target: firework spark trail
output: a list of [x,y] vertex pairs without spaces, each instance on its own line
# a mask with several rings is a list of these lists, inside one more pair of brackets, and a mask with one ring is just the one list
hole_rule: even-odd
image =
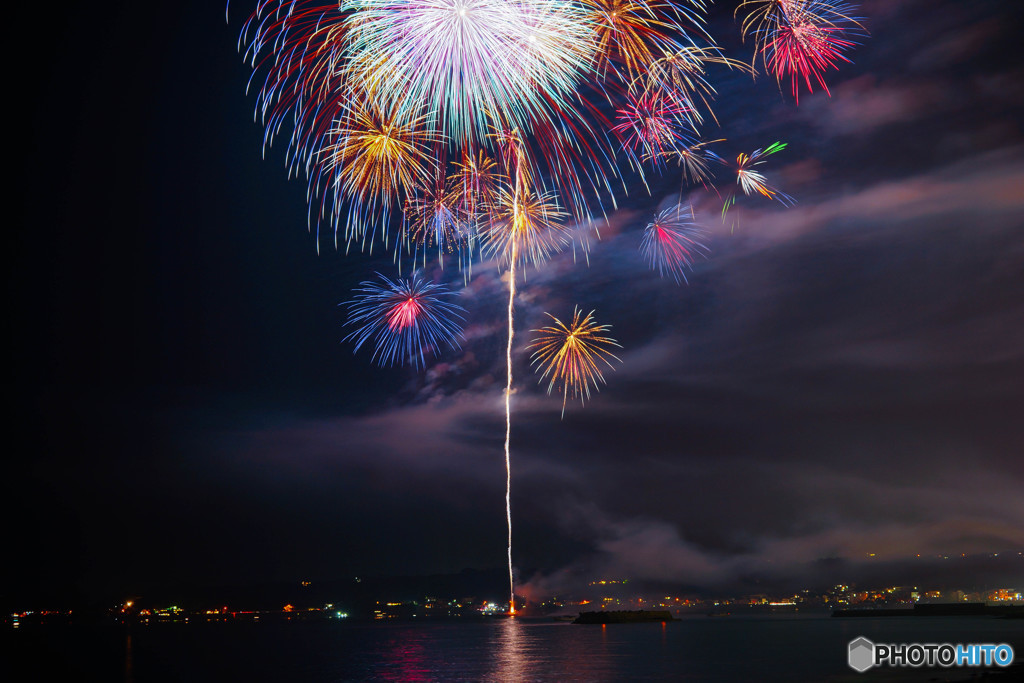
[[506,434],[504,446],[506,469],[506,511],[508,531],[508,566],[510,593],[510,614],[515,615],[514,582],[512,564],[512,523],[510,503],[510,487],[511,481],[510,450],[511,417],[510,404],[513,378],[512,363],[512,351],[514,331],[513,314],[515,291],[515,265],[517,247],[515,241],[512,246],[512,261],[509,273],[508,328],[508,339],[506,355],[507,369],[507,382],[505,394],[506,428]]
[[513,130],[501,135],[501,154],[512,172],[513,188],[499,192],[498,201],[502,209],[494,213],[497,219],[487,232],[487,249],[501,260],[507,259],[509,267],[508,334],[506,353],[507,379],[505,395],[506,421],[505,455],[506,463],[506,509],[508,529],[508,561],[510,592],[510,615],[515,613],[513,572],[511,548],[512,535],[510,501],[511,470],[510,465],[511,404],[513,376],[514,307],[516,290],[516,265],[521,258],[529,258],[537,264],[566,244],[563,231],[556,221],[563,216],[556,206],[549,204],[546,198],[537,196],[531,186],[531,177],[519,130]]
[[521,211],[521,199],[523,191],[524,177],[523,161],[520,147],[513,145],[508,151],[516,161],[512,224],[513,230],[510,241],[509,297],[508,304],[508,337],[506,353],[507,381],[505,396],[506,422],[505,454],[506,468],[506,511],[508,534],[508,564],[510,599],[510,615],[515,616],[514,581],[512,559],[512,524],[510,500],[511,483],[510,450],[511,418],[511,400],[513,376],[512,354],[514,330],[515,268],[518,255],[519,227],[523,218]]
[[670,155],[681,147],[697,144],[688,131],[688,107],[669,93],[658,91],[646,91],[637,96],[629,95],[627,105],[616,111],[618,124],[610,130],[620,139],[623,149],[636,169],[642,174],[641,158],[653,160],[656,166],[660,166],[664,157]]

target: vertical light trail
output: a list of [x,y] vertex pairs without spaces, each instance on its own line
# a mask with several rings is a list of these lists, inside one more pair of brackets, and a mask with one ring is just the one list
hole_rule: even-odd
[[515,264],[517,256],[517,242],[513,239],[511,249],[511,257],[509,291],[508,316],[507,375],[507,383],[505,395],[506,421],[505,455],[506,469],[506,510],[508,533],[508,565],[510,592],[510,615],[515,615],[514,586],[512,562],[512,524],[510,502],[511,471],[510,466],[510,433],[511,429],[510,410],[510,404],[513,374],[512,373],[512,349],[514,332],[513,313],[515,290]]
[[510,502],[511,469],[510,464],[510,443],[511,421],[510,402],[513,376],[512,367],[512,353],[514,329],[515,268],[517,259],[518,235],[520,216],[520,206],[522,187],[521,159],[517,153],[516,185],[513,200],[513,215],[510,257],[508,314],[508,341],[506,354],[507,368],[507,382],[505,395],[506,419],[505,457],[506,463],[506,510],[508,533],[508,563],[510,594],[510,616],[514,616],[515,612],[513,567],[512,566],[512,526]]

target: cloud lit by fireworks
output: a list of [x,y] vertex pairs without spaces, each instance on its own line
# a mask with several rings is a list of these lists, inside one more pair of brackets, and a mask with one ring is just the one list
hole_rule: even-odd
[[572,320],[568,325],[548,313],[554,324],[532,331],[538,334],[528,347],[534,351],[531,358],[531,363],[541,375],[540,381],[548,380],[548,395],[557,385],[563,393],[563,415],[566,402],[570,395],[583,401],[590,398],[590,389],[599,390],[598,383],[605,383],[601,363],[612,369],[611,360],[620,360],[610,351],[610,347],[622,347],[615,340],[603,334],[610,329],[611,325],[599,325],[593,320],[593,310],[584,317],[578,306],[574,311]]
[[440,347],[459,348],[458,339],[461,335],[462,308],[446,299],[455,295],[442,285],[427,282],[417,273],[409,278],[392,280],[378,273],[379,282],[367,281],[361,283],[353,300],[345,303],[348,308],[347,324],[357,328],[345,337],[343,341],[355,341],[355,353],[367,342],[373,340],[375,349],[371,358],[382,366],[409,363],[418,368],[425,364],[424,352],[436,356]]
[[640,248],[651,268],[657,270],[661,276],[670,276],[678,283],[686,280],[686,269],[692,269],[696,256],[705,256],[708,252],[707,247],[699,241],[703,236],[705,231],[695,222],[690,208],[679,205],[662,210],[645,229]]

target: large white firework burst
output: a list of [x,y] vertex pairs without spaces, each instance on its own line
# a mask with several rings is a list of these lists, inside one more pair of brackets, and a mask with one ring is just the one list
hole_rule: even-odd
[[372,97],[413,117],[427,111],[450,140],[458,143],[482,143],[493,128],[519,128],[528,130],[555,120],[558,109],[571,108],[570,97],[593,70],[596,59],[596,44],[580,6],[563,0],[342,0],[341,9],[352,13],[349,24],[349,69]]

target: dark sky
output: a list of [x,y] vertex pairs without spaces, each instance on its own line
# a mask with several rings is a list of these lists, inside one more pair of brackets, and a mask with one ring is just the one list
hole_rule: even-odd
[[[1005,1],[875,0],[861,6],[871,36],[828,81],[833,95],[803,95],[798,106],[771,81],[716,70],[719,153],[727,157],[781,140],[789,145],[764,168],[798,204],[741,202],[734,231],[703,193],[691,196],[712,253],[681,287],[648,271],[637,250],[643,226],[679,185],[671,173],[649,198],[634,192],[610,218],[586,265],[565,254],[528,273],[519,300],[512,452],[515,563],[532,589],[561,590],[594,578],[626,576],[721,590],[755,576],[771,581],[825,580],[822,558],[845,558],[847,568],[896,567],[921,553],[920,567],[943,573],[941,555],[1024,551],[1024,68],[1019,51],[1020,20]],[[307,231],[304,180],[287,179],[280,147],[263,153],[236,38],[248,6],[236,5],[226,25],[221,5],[204,2],[81,4],[26,17],[9,28],[36,36],[8,91],[16,215],[9,283],[11,358],[6,537],[10,594],[60,596],[135,591],[170,582],[233,583],[374,574],[422,574],[501,566],[504,561],[503,283],[492,264],[478,265],[460,301],[468,309],[466,343],[422,372],[376,368],[345,344],[341,303],[374,270],[394,274],[389,256],[339,252]],[[596,311],[623,346],[622,361],[592,402],[567,408],[537,386],[523,345],[546,311],[565,317],[575,304]],[[711,31],[735,58],[749,58],[727,3],[720,3]],[[462,276],[451,268],[438,276],[461,288]],[[1003,568],[1024,579],[1021,561]]]

